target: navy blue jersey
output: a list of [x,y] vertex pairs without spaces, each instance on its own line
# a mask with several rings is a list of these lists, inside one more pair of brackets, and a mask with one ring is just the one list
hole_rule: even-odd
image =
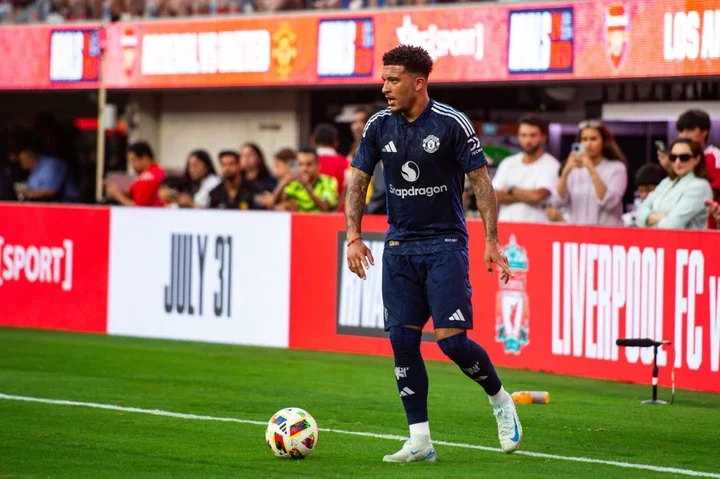
[[389,108],[372,116],[365,125],[360,146],[350,166],[372,175],[378,161],[383,160],[389,227],[386,237],[386,252],[393,254],[419,254],[467,248],[468,238],[462,199],[465,174],[488,164],[472,123],[465,115],[447,105],[430,100],[426,109],[415,121],[409,122],[400,114],[392,114]]

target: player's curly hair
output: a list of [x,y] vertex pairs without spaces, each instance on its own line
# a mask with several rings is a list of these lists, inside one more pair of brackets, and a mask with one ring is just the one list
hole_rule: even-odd
[[388,51],[383,56],[383,66],[392,65],[403,66],[407,72],[421,75],[427,78],[431,72],[433,67],[433,62],[428,52],[421,47],[408,45],[400,45]]

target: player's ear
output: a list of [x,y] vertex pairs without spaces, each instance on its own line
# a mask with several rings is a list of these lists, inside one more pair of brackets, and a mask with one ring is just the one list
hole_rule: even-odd
[[423,76],[419,75],[415,76],[415,81],[414,86],[416,91],[421,91],[426,84],[426,80]]

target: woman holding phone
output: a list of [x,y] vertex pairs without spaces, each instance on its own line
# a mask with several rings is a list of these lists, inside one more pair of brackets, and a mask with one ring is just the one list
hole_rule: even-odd
[[622,201],[627,185],[627,170],[625,157],[605,124],[598,119],[580,122],[577,140],[561,171],[560,179],[557,186],[555,202],[557,206],[565,207],[568,224],[574,224],[613,226],[622,226],[623,205]]
[[636,218],[637,226],[674,229],[706,229],[708,216],[707,202],[712,201],[712,190],[708,181],[703,149],[700,144],[688,138],[679,138],[672,143],[668,157],[675,176],[665,178],[648,196],[639,207]]

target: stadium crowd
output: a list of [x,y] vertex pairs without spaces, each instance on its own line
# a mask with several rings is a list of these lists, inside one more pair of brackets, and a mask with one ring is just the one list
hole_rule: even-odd
[[[275,153],[269,167],[262,149],[254,143],[245,143],[239,150],[225,149],[217,155],[218,170],[209,153],[203,149],[194,150],[188,154],[183,175],[168,175],[157,163],[151,146],[142,140],[128,146],[128,161],[138,176],[127,192],[108,180],[105,185],[107,197],[112,201],[122,205],[250,210],[266,210],[312,212],[326,212],[342,210],[344,189],[349,172],[349,163],[357,147],[362,130],[369,117],[367,110],[357,111],[351,124],[354,141],[351,152],[347,155],[338,154],[339,130],[331,124],[319,124],[313,130],[311,145],[297,149],[283,148]],[[371,191],[369,196],[377,197],[380,193]],[[381,193],[384,207],[384,189]]]
[[[690,110],[679,116],[676,126],[679,137],[664,151],[658,151],[658,163],[647,163],[638,170],[632,182],[639,198],[631,211],[625,212],[623,198],[629,183],[626,159],[607,126],[597,119],[579,123],[576,147],[562,163],[545,151],[549,125],[538,115],[526,115],[519,120],[518,143],[523,151],[503,159],[493,177],[500,210],[500,221],[551,222],[588,225],[683,229],[717,229],[720,221],[720,206],[717,202],[720,189],[720,149],[707,143],[711,123],[708,114],[699,110]],[[245,143],[239,151],[225,150],[218,155],[219,174],[215,168],[209,154],[203,150],[192,151],[188,156],[184,175],[180,177],[167,176],[155,162],[150,146],[142,142],[129,146],[128,159],[139,176],[127,194],[111,183],[107,185],[107,196],[120,204],[152,206],[322,212],[341,211],[350,162],[359,144],[363,127],[371,114],[368,110],[357,110],[351,125],[354,141],[347,157],[338,153],[339,135],[337,128],[329,124],[316,125],[311,144],[296,151],[287,147],[275,153],[269,169],[262,150],[253,143]],[[368,194],[366,210],[367,214],[385,214],[386,189],[383,180],[381,161],[376,169]],[[464,199],[467,217],[478,217],[472,191],[467,184]]]
[[[682,229],[718,229],[720,222],[720,149],[707,143],[712,121],[708,114],[700,110],[687,110],[676,121],[677,138],[669,147],[657,149],[657,162],[646,163],[629,179],[626,159],[608,127],[600,120],[583,121],[578,126],[576,141],[567,157],[561,162],[545,150],[549,126],[542,117],[531,113],[518,120],[518,141],[521,151],[504,159],[494,168],[493,181],[499,205],[499,220],[507,222],[550,222],[587,225]],[[107,203],[128,206],[291,211],[309,213],[342,211],[351,161],[358,147],[364,126],[373,112],[359,108],[350,124],[353,140],[347,155],[338,153],[340,133],[333,124],[317,124],[312,133],[310,144],[297,149],[284,148],[274,153],[269,162],[259,146],[251,142],[221,151],[216,162],[205,149],[189,151],[182,174],[167,173],[157,161],[151,145],[141,140],[127,147],[127,161],[136,174],[130,188],[124,188],[111,178],[105,180],[104,189]],[[40,116],[32,130],[17,133],[8,146],[10,160],[0,167],[0,199],[45,202],[77,202],[87,185],[78,184],[78,169],[83,166],[92,167],[92,161],[77,162],[77,155],[63,130],[49,118]],[[367,196],[366,214],[386,214],[386,191],[381,161],[376,168]],[[467,182],[464,197],[466,216],[478,218],[472,190]],[[636,202],[627,209],[622,201],[629,186],[634,189]]]

